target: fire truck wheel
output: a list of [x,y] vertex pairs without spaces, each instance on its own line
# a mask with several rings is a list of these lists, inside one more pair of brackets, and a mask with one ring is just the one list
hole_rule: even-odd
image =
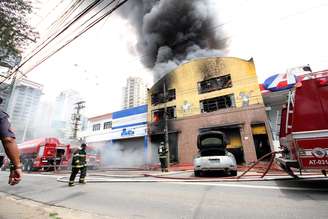
[[22,171],[26,171],[27,169],[27,163],[28,161],[27,160],[23,160],[22,169]]
[[30,159],[27,163],[27,171],[30,172],[33,170],[33,163]]

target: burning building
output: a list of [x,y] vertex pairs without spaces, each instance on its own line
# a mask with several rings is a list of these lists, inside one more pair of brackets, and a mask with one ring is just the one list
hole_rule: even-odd
[[188,163],[192,162],[192,158],[197,152],[196,142],[198,133],[204,130],[218,130],[223,132],[228,136],[229,140],[228,150],[232,152],[240,163],[245,162],[247,163],[255,161],[264,154],[271,151],[272,145],[272,137],[267,133],[271,133],[258,83],[253,59],[247,60],[230,57],[213,57],[209,58],[196,59],[183,64],[163,77],[149,90],[148,103],[149,137],[152,144],[158,144],[165,139],[164,132],[165,125],[164,114],[166,108],[168,119],[169,145],[170,155],[171,162]]
[[217,11],[213,11],[214,0],[142,0],[128,2],[121,10],[121,16],[127,19],[133,25],[138,41],[135,48],[141,55],[143,64],[154,72],[155,85],[149,90],[148,99],[148,132],[151,145],[157,145],[165,139],[165,130],[164,111],[168,117],[169,147],[171,162],[190,163],[197,152],[196,141],[198,133],[203,130],[219,130],[225,132],[230,139],[229,150],[233,152],[239,162],[253,162],[264,153],[271,150],[271,138],[266,113],[258,83],[253,60],[244,60],[236,58],[218,58],[226,56],[227,48],[227,39],[223,32]]

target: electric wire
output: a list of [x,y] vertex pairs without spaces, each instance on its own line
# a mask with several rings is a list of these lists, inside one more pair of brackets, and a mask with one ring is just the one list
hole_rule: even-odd
[[[8,79],[24,65],[36,55],[41,51],[55,39],[60,35],[66,31],[71,26],[81,18],[92,9],[95,7],[104,0],[96,0],[89,5],[81,12],[73,18],[73,20],[66,25],[61,31],[54,36],[40,48],[31,56],[25,60],[19,65],[13,69],[11,73],[10,72],[6,79],[2,80],[0,83],[1,84],[6,80]],[[26,72],[25,74],[22,74],[22,76],[26,76]]]
[[[211,27],[215,29],[216,29],[221,27],[227,24],[233,22],[231,21],[224,23]],[[137,57],[137,61],[142,61],[141,59],[151,55],[152,54],[145,54],[145,55]],[[227,36],[229,37],[226,37],[222,39],[219,40],[226,40],[230,39],[231,36]],[[300,14],[298,14],[293,14],[290,16],[296,16]],[[285,17],[289,17],[287,18],[291,17],[288,15],[286,16],[280,19],[286,18]],[[9,75],[6,80],[12,76],[10,75]],[[315,8],[322,6],[320,5],[316,7]],[[0,83],[1,84],[3,81],[0,82]],[[302,13],[304,13],[303,11]]]
[[[26,71],[22,75],[21,77],[25,76],[34,69],[47,60],[55,54],[77,39],[84,33],[94,26],[117,9],[127,2],[129,0],[124,0],[119,3],[112,9],[108,12],[103,15],[95,21],[90,24],[79,34],[71,39],[63,45],[54,51],[44,58],[42,60]],[[1,85],[1,81],[0,83]]]

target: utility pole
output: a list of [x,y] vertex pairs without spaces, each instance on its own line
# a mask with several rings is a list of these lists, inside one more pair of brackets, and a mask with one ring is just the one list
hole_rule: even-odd
[[168,121],[167,104],[167,99],[168,101],[166,87],[166,82],[164,79],[163,88],[164,104],[164,128],[165,142],[165,146],[168,151],[167,155],[168,167],[170,164],[170,155],[169,140],[168,125]]
[[72,114],[72,118],[73,130],[72,128],[73,133],[72,137],[73,139],[77,139],[77,132],[78,132],[81,119],[81,116],[80,112],[84,107],[85,109],[85,101],[80,101],[74,104],[76,105],[75,110],[76,110],[74,114]]

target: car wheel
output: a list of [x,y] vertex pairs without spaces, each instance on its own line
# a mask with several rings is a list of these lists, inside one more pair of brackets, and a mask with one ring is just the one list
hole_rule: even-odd
[[196,170],[195,169],[194,174],[196,177],[200,177],[200,175],[201,175],[199,170]]
[[237,176],[237,170],[231,170],[230,173],[231,176]]

